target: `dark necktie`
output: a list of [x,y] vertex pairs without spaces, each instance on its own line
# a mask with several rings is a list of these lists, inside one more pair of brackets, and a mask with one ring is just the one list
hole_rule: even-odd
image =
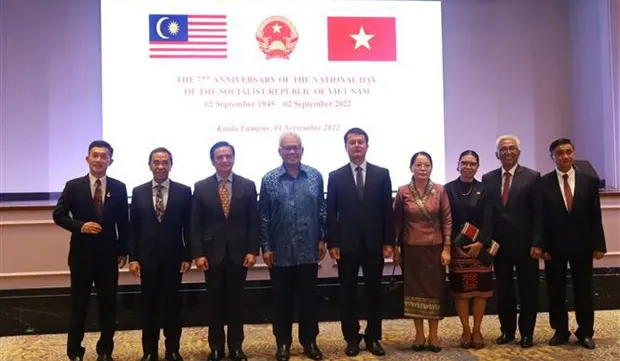
[[505,207],[506,206],[508,202],[510,191],[511,178],[511,174],[509,172],[505,172],[507,173],[504,173],[504,182],[502,194],[502,203]]
[[364,189],[363,170],[360,166],[357,166],[355,170],[356,170],[356,184],[358,192],[360,198],[363,198]]
[[163,186],[159,184],[156,186],[155,207],[156,215],[158,222],[162,223],[164,212],[165,208],[164,210],[163,191],[162,193]]
[[219,192],[220,200],[223,212],[226,218],[228,218],[230,213],[230,194],[226,186],[228,180],[224,178],[221,182],[221,187],[220,185]]
[[93,201],[98,219],[101,219],[103,215],[103,193],[101,181],[102,180],[98,179],[95,182],[95,188],[93,197]]
[[572,209],[573,197],[573,196],[568,180],[568,175],[564,173],[563,178],[563,188],[566,201],[566,203],[567,211],[570,213]]

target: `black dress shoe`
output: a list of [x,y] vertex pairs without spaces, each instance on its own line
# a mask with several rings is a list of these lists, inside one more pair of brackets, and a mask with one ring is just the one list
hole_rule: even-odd
[[378,340],[377,340],[370,342],[366,342],[366,350],[370,351],[373,355],[378,356],[385,356],[386,353],[381,344]]
[[246,361],[248,360],[247,357],[241,348],[236,348],[234,349],[229,349],[229,359],[233,360],[234,361]]
[[111,355],[112,354],[105,353],[101,353],[103,354],[99,354],[96,360],[99,361],[114,361]]
[[565,332],[556,331],[552,338],[549,341],[549,345],[552,346],[558,346],[564,344],[566,344],[569,340],[570,336],[570,332],[567,331]]
[[72,361],[83,361],[83,357],[81,356],[69,356],[69,360]]
[[345,350],[345,354],[350,357],[353,357],[358,355],[360,351],[360,349],[359,342],[348,342]]
[[595,349],[596,346],[594,341],[593,341],[592,337],[583,337],[578,339],[580,340],[578,341],[580,345],[587,349]]
[[434,345],[428,344],[426,347],[426,349],[432,352],[437,353],[441,351],[442,349],[443,348],[439,345]]
[[533,338],[530,336],[525,336],[521,338],[520,345],[523,348],[529,348],[533,346]]
[[515,339],[515,335],[513,334],[508,334],[502,333],[502,335],[501,336],[497,338],[496,343],[500,345],[506,344],[514,341]]
[[219,361],[225,358],[225,354],[223,350],[215,349],[213,350],[212,350],[208,357],[207,361]]
[[176,352],[167,352],[165,356],[165,361],[184,361],[183,357],[181,356],[179,352],[175,351]]
[[156,354],[146,354],[142,357],[141,361],[158,361],[158,355]]
[[284,344],[277,346],[276,359],[278,361],[288,361],[290,358],[290,345]]
[[316,343],[314,342],[303,347],[304,351],[304,354],[310,359],[318,361],[323,359],[323,354]]

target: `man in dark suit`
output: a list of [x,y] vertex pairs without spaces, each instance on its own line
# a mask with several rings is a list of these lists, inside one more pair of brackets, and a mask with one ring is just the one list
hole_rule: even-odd
[[[210,149],[210,158],[216,170],[214,175],[196,183],[192,205],[191,231],[192,243],[192,254],[199,269],[204,271],[210,301],[209,334],[208,339],[211,350],[208,361],[217,361],[225,357],[224,345],[227,340],[229,350],[229,358],[236,361],[248,360],[242,349],[242,343],[244,338],[242,301],[247,269],[254,266],[259,249],[259,218],[256,187],[253,182],[232,172],[235,158],[235,151],[233,146],[226,142],[218,142]],[[228,325],[228,336],[226,340],[224,332],[224,323]]]
[[166,361],[183,361],[179,353],[181,332],[180,307],[180,297],[179,293],[182,275],[190,269],[191,261],[188,242],[190,229],[191,190],[188,186],[169,180],[169,173],[173,163],[172,154],[165,148],[156,148],[149,154],[149,166],[153,176],[152,180],[133,189],[130,212],[132,235],[130,239],[130,271],[140,278],[142,291],[142,343],[144,355],[142,361],[158,361],[158,347],[160,328],[160,308],[163,304],[163,325],[166,349],[165,357]]
[[113,148],[106,141],[96,140],[89,145],[86,161],[89,166],[89,175],[68,181],[53,211],[54,222],[71,233],[68,263],[70,269],[71,295],[72,301],[67,346],[67,355],[71,361],[83,361],[85,350],[81,345],[84,335],[84,326],[90,300],[91,287],[94,282],[98,300],[101,335],[96,347],[98,361],[111,361],[114,346],[113,339],[115,331],[116,311],[116,299],[118,279],[118,268],[124,267],[128,250],[129,225],[127,192],[125,184],[106,175],[108,166],[112,164]]
[[600,202],[598,188],[598,180],[574,168],[574,147],[570,139],[560,138],[551,143],[549,150],[557,168],[542,177],[543,193],[543,210],[544,220],[543,225],[545,244],[543,255],[548,289],[550,323],[555,332],[548,344],[554,346],[568,343],[570,335],[568,327],[568,313],[566,309],[566,270],[569,263],[573,287],[576,319],[579,327],[575,334],[583,348],[594,349],[593,333],[594,315],[592,296],[592,279],[593,259],[602,259],[606,251],[605,237],[602,224]]
[[514,341],[517,324],[517,303],[513,283],[515,268],[517,273],[517,285],[520,303],[520,314],[518,320],[518,326],[521,337],[520,345],[524,348],[533,347],[533,336],[537,313],[539,261],[542,251],[542,224],[540,184],[540,173],[517,164],[520,154],[518,138],[512,135],[500,136],[496,143],[496,156],[501,162],[501,167],[484,175],[482,181],[488,189],[489,201],[493,215],[493,229],[492,238],[501,245],[494,263],[498,302],[498,311],[502,333],[496,342],[501,345]]
[[[356,356],[360,350],[359,344],[363,337],[367,350],[377,356],[384,356],[385,352],[380,342],[382,337],[380,297],[384,262],[384,257],[391,257],[393,252],[394,236],[391,180],[388,170],[369,163],[365,160],[368,147],[368,134],[360,128],[352,128],[345,133],[344,141],[350,162],[341,168],[329,173],[327,200],[327,238],[330,257],[338,261],[338,269],[342,299],[341,316],[342,331],[347,345],[345,352],[347,356]],[[360,327],[356,314],[356,291],[359,269],[361,265],[365,279],[367,310],[367,326],[364,335],[359,334]]]

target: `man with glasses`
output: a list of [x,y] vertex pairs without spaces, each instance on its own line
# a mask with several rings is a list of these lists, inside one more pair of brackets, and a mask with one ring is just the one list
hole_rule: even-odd
[[294,296],[297,296],[299,315],[299,340],[303,347],[305,356],[313,360],[321,360],[323,355],[316,343],[316,338],[319,332],[316,304],[316,285],[318,273],[318,264],[326,255],[326,248],[324,243],[325,233],[326,208],[322,174],[317,170],[300,162],[304,151],[300,137],[294,133],[283,133],[280,138],[278,150],[283,163],[265,175],[262,180],[259,205],[261,217],[261,244],[264,261],[270,269],[273,288],[274,311],[273,320],[273,332],[276,338],[277,349],[276,356],[277,361],[287,361],[290,357],[290,347],[292,340],[293,306]]
[[[253,267],[259,250],[259,219],[255,183],[232,172],[235,159],[235,148],[227,142],[217,142],[210,150],[210,159],[216,171],[214,175],[196,183],[192,204],[191,227],[191,251],[198,269],[204,271],[209,297],[209,331],[208,340],[211,350],[208,361],[219,361],[225,357],[224,346],[226,341],[229,349],[229,358],[234,361],[246,361],[247,358],[242,349],[242,343],[244,339],[243,322],[243,290],[248,268]],[[228,325],[226,339],[224,331],[224,324]]]
[[533,336],[537,313],[539,260],[542,254],[542,214],[541,174],[518,164],[520,153],[518,137],[510,135],[503,135],[496,140],[496,157],[501,161],[501,167],[484,175],[481,179],[489,191],[489,199],[493,212],[493,225],[492,238],[501,246],[495,258],[494,268],[497,285],[498,311],[502,335],[495,341],[499,344],[506,344],[514,341],[517,327],[517,298],[514,291],[513,281],[515,270],[517,274],[517,287],[520,301],[518,326],[521,337],[520,345],[524,348],[533,347]]

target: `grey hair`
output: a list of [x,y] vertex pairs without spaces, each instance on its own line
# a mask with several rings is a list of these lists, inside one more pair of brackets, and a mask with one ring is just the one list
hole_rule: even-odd
[[300,147],[302,146],[302,142],[301,138],[297,133],[293,132],[285,132],[281,134],[279,138],[279,146],[281,146],[284,139],[285,138],[290,136],[295,138],[298,142]]
[[502,135],[498,137],[496,141],[496,150],[500,149],[499,148],[499,144],[503,141],[506,140],[510,140],[514,141],[519,149],[520,149],[520,141],[518,137],[513,135]]

